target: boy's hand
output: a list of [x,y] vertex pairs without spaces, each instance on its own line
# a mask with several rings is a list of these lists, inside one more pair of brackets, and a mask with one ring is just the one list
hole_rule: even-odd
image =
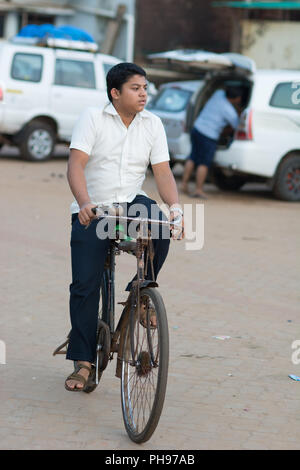
[[175,227],[177,228],[172,228],[172,238],[175,240],[182,240],[184,237],[184,220],[183,215],[181,210],[179,211],[180,210],[177,211],[175,207],[174,209],[171,209],[170,214],[170,221],[174,220],[179,219],[178,224],[179,225]]
[[80,210],[78,214],[78,218],[81,224],[87,226],[90,224],[91,220],[95,219],[97,217],[96,216],[91,210],[92,208],[97,207],[96,205],[90,202],[87,202],[80,207]]

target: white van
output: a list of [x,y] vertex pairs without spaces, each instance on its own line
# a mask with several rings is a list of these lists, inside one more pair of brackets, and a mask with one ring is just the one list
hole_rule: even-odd
[[106,92],[106,74],[111,67],[122,61],[118,58],[98,53],[51,47],[43,47],[3,41],[0,46],[0,146],[6,143],[17,145],[23,158],[35,161],[42,161],[50,158],[56,142],[69,142],[74,124],[82,110],[88,106],[103,105],[108,100]]
[[[284,70],[256,70],[255,64],[251,59],[236,53],[217,54],[201,51],[171,51],[150,56],[156,62],[169,64],[175,69],[191,72],[197,79],[201,78],[205,81],[198,94],[192,96],[187,114],[187,121],[184,132],[190,131],[196,118],[206,102],[216,89],[237,86],[243,90],[241,119],[239,127],[235,133],[225,132],[221,135],[210,176],[218,187],[224,190],[237,190],[250,181],[259,181],[268,183],[276,197],[289,201],[300,201],[300,71]],[[182,157],[177,155],[176,160],[180,157],[184,162],[190,151],[190,141]]]

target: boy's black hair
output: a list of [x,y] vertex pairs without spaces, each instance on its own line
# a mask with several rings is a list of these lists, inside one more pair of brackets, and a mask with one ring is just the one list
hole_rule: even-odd
[[121,91],[122,85],[128,81],[133,75],[140,75],[146,77],[146,73],[144,69],[137,65],[133,63],[128,63],[120,63],[111,68],[107,74],[106,78],[107,90],[107,94],[110,101],[112,102],[111,91],[114,87],[120,91]]

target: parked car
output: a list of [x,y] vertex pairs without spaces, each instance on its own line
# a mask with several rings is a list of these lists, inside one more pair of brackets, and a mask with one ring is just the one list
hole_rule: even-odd
[[[236,86],[243,89],[242,112],[239,126],[235,133],[225,132],[221,135],[210,176],[218,187],[225,190],[237,190],[249,181],[262,181],[268,183],[276,197],[289,201],[300,201],[300,72],[284,70],[256,70],[255,63],[249,58],[236,54],[215,54],[191,51],[171,51],[166,53],[152,55],[153,59],[157,58],[159,62],[167,61],[177,67],[192,72],[197,76],[201,75],[204,81],[199,93],[190,100],[186,115],[185,134],[190,131],[196,118],[206,102],[216,89]],[[186,144],[182,159],[183,163],[190,152],[190,144]]]
[[19,147],[22,157],[29,160],[38,161],[46,160],[51,157],[56,142],[69,142],[74,124],[78,116],[85,107],[98,105],[100,106],[107,102],[106,85],[105,75],[111,67],[120,62],[119,58],[99,53],[52,47],[45,47],[2,41],[0,45],[0,135],[2,143],[10,143]]
[[190,151],[190,134],[187,128],[187,112],[189,107],[198,95],[203,86],[204,82],[200,80],[191,81],[173,82],[161,85],[158,93],[149,103],[147,108],[161,118],[166,131],[170,156],[170,164],[171,168],[176,162],[183,162]]

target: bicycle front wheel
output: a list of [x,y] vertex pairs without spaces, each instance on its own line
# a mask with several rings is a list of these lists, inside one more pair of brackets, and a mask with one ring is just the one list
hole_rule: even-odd
[[[169,357],[169,339],[167,318],[164,304],[161,296],[157,290],[153,288],[141,289],[140,295],[145,307],[144,312],[138,319],[137,314],[134,322],[128,322],[123,348],[122,355],[121,396],[123,416],[125,427],[130,439],[137,443],[147,442],[156,429],[164,403],[167,381]],[[132,344],[133,340],[135,353],[133,358],[132,351]]]

